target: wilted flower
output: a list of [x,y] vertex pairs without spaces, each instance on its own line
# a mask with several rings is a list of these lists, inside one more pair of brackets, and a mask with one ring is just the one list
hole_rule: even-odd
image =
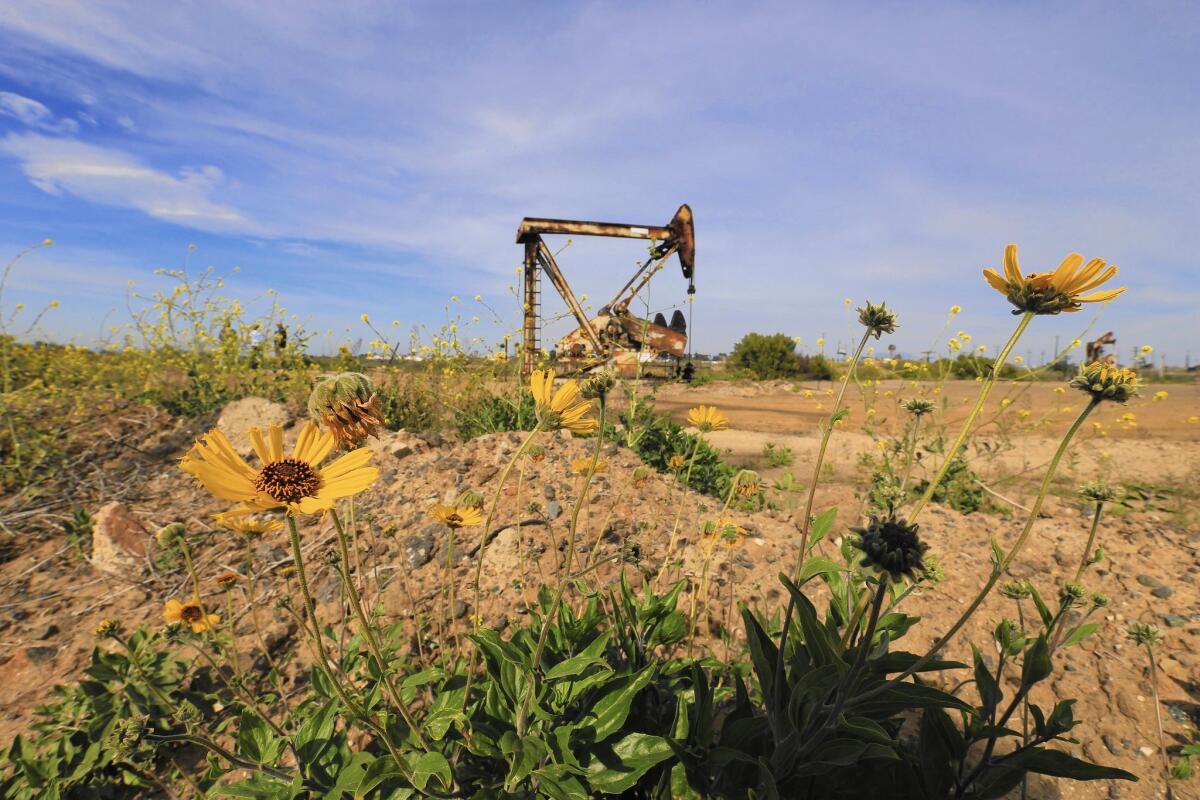
[[240,576],[236,573],[228,571],[218,575],[215,579],[215,581],[222,589],[227,590],[231,589],[240,579]]
[[1096,400],[1106,400],[1123,403],[1139,393],[1141,386],[1140,380],[1134,370],[1107,365],[1101,362],[1093,362],[1081,368],[1080,373],[1069,382],[1071,387],[1090,394]]
[[321,433],[315,424],[307,422],[301,431],[291,457],[283,457],[282,428],[277,425],[269,426],[266,438],[258,427],[248,430],[251,442],[262,464],[257,471],[236,453],[223,433],[215,428],[195,444],[181,462],[181,469],[195,477],[217,498],[241,503],[223,515],[227,518],[258,512],[286,509],[289,514],[313,514],[331,509],[337,499],[358,494],[371,486],[378,477],[378,469],[367,464],[373,454],[366,448],[360,448],[342,456],[324,468],[316,466],[334,449],[334,435],[329,432]]
[[706,406],[702,405],[689,410],[687,417],[688,423],[702,432],[719,431],[728,429],[728,418],[718,409],[714,406]]
[[632,478],[635,486],[640,487],[645,484],[650,474],[649,468],[642,464],[634,469]]
[[680,454],[673,454],[667,461],[667,468],[673,471],[677,471],[683,468],[686,463],[686,460],[684,456]]
[[183,624],[190,625],[193,632],[198,633],[213,629],[220,622],[220,617],[215,614],[206,614],[198,598],[194,597],[184,602],[174,599],[169,600],[164,604],[163,615],[164,621],[169,624]]
[[370,436],[377,436],[379,428],[383,425],[383,417],[379,405],[379,399],[369,378],[359,373],[346,372],[337,375],[325,377],[317,381],[310,394],[307,405],[308,411],[313,420],[319,422],[332,432],[338,445],[348,449],[362,444]]
[[897,317],[893,311],[886,309],[886,303],[874,304],[867,301],[866,305],[858,309],[858,318],[861,324],[868,329],[869,335],[873,335],[879,340],[884,333],[893,333],[897,325]]
[[439,504],[432,507],[429,511],[429,515],[453,529],[457,529],[462,527],[479,525],[483,523],[483,515],[480,508],[472,506],[452,506]]
[[149,715],[137,714],[127,717],[118,717],[115,722],[107,738],[107,745],[118,759],[125,760],[131,759],[141,747],[146,734],[151,728]]
[[1084,257],[1077,253],[1070,253],[1055,271],[1022,275],[1017,261],[1017,245],[1009,244],[1005,249],[1003,277],[992,268],[982,271],[989,284],[1008,299],[1016,307],[1015,314],[1030,312],[1041,315],[1079,311],[1082,303],[1108,301],[1125,291],[1124,287],[1096,292],[1084,297],[1083,293],[1099,287],[1118,273],[1115,266],[1106,267],[1106,261],[1097,258],[1093,259],[1080,269]]
[[873,568],[888,574],[892,581],[899,582],[904,576],[914,580],[923,568],[923,555],[929,547],[920,541],[918,534],[918,525],[893,516],[882,518],[873,514],[865,526],[850,529],[859,535],[859,539],[853,544],[865,554],[859,566]]
[[914,416],[919,417],[933,412],[935,408],[935,404],[930,400],[925,398],[912,398],[904,402],[903,406],[906,411]]
[[945,579],[945,571],[944,567],[940,561],[935,555],[929,554],[925,554],[923,560],[921,575],[922,579],[931,584],[936,585]]
[[546,456],[545,449],[541,444],[533,443],[526,448],[526,455],[531,461],[540,462],[544,460]]
[[717,543],[727,547],[736,547],[746,535],[746,529],[740,526],[730,517],[722,517],[716,520],[706,523],[704,535],[717,537]]
[[532,374],[530,380],[531,391],[535,402],[535,413],[543,430],[555,430],[564,429],[577,433],[589,433],[595,430],[599,424],[597,420],[586,416],[592,405],[591,400],[581,400],[579,384],[573,380],[564,381],[557,391],[554,391],[555,372],[551,370],[535,370]]
[[1127,638],[1139,645],[1148,647],[1152,647],[1161,643],[1163,639],[1160,629],[1155,624],[1136,623],[1132,623],[1127,626],[1126,632]]
[[469,489],[462,492],[454,505],[462,507],[475,508],[479,509],[483,507],[485,503],[485,497],[479,493]]

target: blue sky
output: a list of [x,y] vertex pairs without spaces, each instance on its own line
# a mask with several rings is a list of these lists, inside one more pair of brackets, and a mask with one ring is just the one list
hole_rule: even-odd
[[[10,300],[63,302],[43,323],[45,335],[85,342],[122,315],[127,280],[150,286],[154,267],[179,266],[193,242],[192,264],[242,270],[231,286],[248,297],[269,286],[312,327],[357,339],[359,313],[410,324],[440,321],[447,298],[483,295],[515,326],[520,310],[508,292],[521,257],[512,235],[525,214],[663,224],[683,201],[695,210],[698,242],[694,344],[701,351],[724,350],[749,329],[836,341],[849,337],[843,298],[885,300],[901,313],[897,347],[911,353],[928,347],[953,303],[965,309],[953,324],[993,347],[1013,325],[1005,304],[979,277],[1016,240],[1027,271],[1052,267],[1071,249],[1118,263],[1127,294],[1104,310],[1095,330],[1115,330],[1122,355],[1147,342],[1176,362],[1200,359],[1200,135],[1200,7],[1190,3],[369,3],[88,3],[6,0],[0,39],[0,255],[50,236],[58,243],[23,263],[13,275]],[[560,259],[576,289],[598,299],[617,290],[641,252],[633,242],[577,241]],[[1032,355],[1079,335],[1092,314],[1040,318],[1020,349]],[[666,309],[683,299],[684,283],[674,266],[655,281],[650,305]]]

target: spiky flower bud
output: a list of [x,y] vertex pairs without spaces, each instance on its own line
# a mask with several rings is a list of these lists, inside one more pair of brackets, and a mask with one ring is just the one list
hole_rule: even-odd
[[215,581],[222,590],[229,590],[240,580],[240,576],[236,573],[230,571],[222,573],[215,578]]
[[339,446],[349,449],[360,445],[370,436],[377,436],[379,428],[384,424],[378,396],[370,379],[359,373],[345,372],[319,379],[311,391],[307,405],[308,411],[313,420],[325,426],[334,436]]
[[879,340],[884,333],[893,333],[897,326],[897,317],[893,311],[886,309],[886,303],[873,304],[868,301],[865,306],[858,309],[858,318],[861,324],[868,329],[870,335],[874,335]]
[[944,567],[938,558],[934,555],[930,554],[925,554],[923,561],[921,576],[925,581],[933,585],[937,584],[944,580],[945,576],[945,571]]
[[103,640],[111,638],[119,638],[121,631],[121,626],[118,621],[111,619],[103,619],[96,627],[94,631],[94,635],[97,640]]
[[1116,499],[1117,495],[1117,491],[1109,485],[1097,481],[1082,483],[1078,489],[1079,495],[1084,499],[1089,500],[1095,503],[1103,503],[1110,502]]
[[1136,623],[1132,623],[1127,626],[1126,632],[1127,638],[1139,645],[1150,647],[1160,644],[1163,640],[1160,629],[1155,624]]
[[581,383],[580,393],[583,398],[590,400],[604,398],[616,383],[617,376],[615,368],[606,367],[592,373]]
[[865,526],[850,529],[860,536],[853,545],[863,552],[864,556],[860,563],[862,567],[873,568],[885,573],[896,583],[904,577],[914,579],[923,568],[923,557],[928,547],[919,540],[917,524],[891,516],[883,518],[873,514]]
[[485,497],[481,494],[472,490],[466,490],[460,494],[459,498],[455,503],[456,506],[479,509],[483,507],[485,503]]
[[527,457],[532,461],[536,462],[540,462],[544,460],[546,456],[545,448],[541,444],[533,443],[528,446],[526,450]]
[[1027,582],[1021,580],[1008,582],[1002,585],[1000,591],[1001,595],[1009,599],[1018,600],[1026,599],[1031,597],[1032,592]]
[[134,715],[129,717],[119,718],[115,721],[108,738],[108,745],[115,755],[122,760],[131,760],[141,747],[145,736],[150,727],[150,721],[148,715]]
[[164,549],[168,549],[174,546],[186,533],[186,528],[184,524],[180,522],[174,522],[160,528],[155,535],[158,545]]
[[1101,593],[1094,593],[1091,598],[1093,606],[1097,608],[1106,608],[1111,604],[1111,600],[1108,595]]
[[1081,584],[1074,582],[1069,582],[1062,585],[1060,592],[1060,599],[1064,604],[1075,603],[1087,596],[1087,590]]
[[926,398],[911,398],[904,402],[903,406],[906,411],[916,417],[920,417],[933,412],[935,408],[935,404],[930,400]]
[[633,471],[633,481],[636,486],[640,487],[644,485],[649,477],[650,473],[650,469],[644,465],[640,465]]
[[1141,381],[1135,371],[1105,364],[1101,362],[1093,362],[1081,368],[1079,374],[1071,380],[1070,386],[1091,395],[1094,400],[1122,403],[1139,394],[1141,387]]

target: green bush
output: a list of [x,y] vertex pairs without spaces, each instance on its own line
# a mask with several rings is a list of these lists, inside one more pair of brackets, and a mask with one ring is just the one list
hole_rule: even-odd
[[746,370],[759,380],[767,380],[794,377],[801,374],[800,364],[796,356],[794,340],[785,334],[779,333],[768,335],[748,333],[738,342],[728,360],[728,365],[734,368]]

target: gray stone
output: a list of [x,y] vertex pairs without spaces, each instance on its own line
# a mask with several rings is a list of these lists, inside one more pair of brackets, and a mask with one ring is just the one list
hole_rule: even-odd
[[563,511],[560,503],[556,501],[552,501],[547,504],[546,513],[547,517],[552,520],[558,519],[562,515]]
[[409,569],[415,569],[425,565],[432,559],[435,544],[432,532],[427,529],[419,533],[405,537],[402,543],[402,549],[405,566]]
[[1181,615],[1170,613],[1161,614],[1161,618],[1168,627],[1175,628],[1182,627],[1187,624],[1187,619]]
[[1155,576],[1143,574],[1136,576],[1136,581],[1143,586],[1150,588],[1155,588],[1162,585],[1161,581]]
[[1168,586],[1163,585],[1153,589],[1151,593],[1153,596],[1161,599],[1165,599],[1171,597],[1175,591]]
[[548,482],[544,487],[543,493],[546,500],[551,501],[555,500],[557,495],[555,487]]
[[25,653],[29,660],[35,662],[43,662],[51,660],[56,656],[58,648],[50,646],[33,646],[25,649]]

